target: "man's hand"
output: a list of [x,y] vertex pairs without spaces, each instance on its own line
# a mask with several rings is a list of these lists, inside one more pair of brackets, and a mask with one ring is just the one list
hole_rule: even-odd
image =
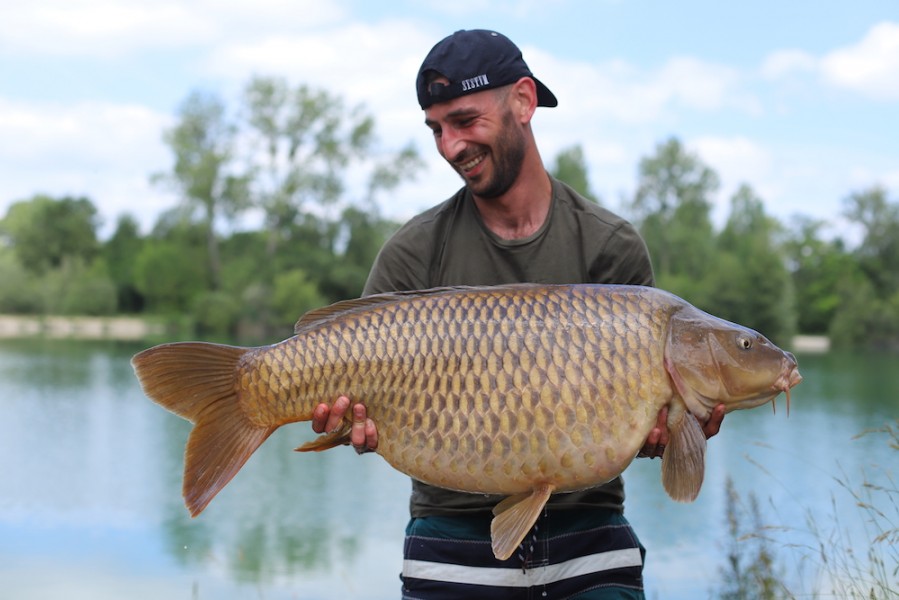
[[[374,422],[367,417],[365,406],[361,404],[355,404],[352,408],[352,426],[350,434],[350,442],[359,454],[376,450],[378,445],[378,433]],[[332,407],[325,403],[318,405],[313,413],[312,426],[313,431],[320,434],[337,430],[343,423],[351,403],[347,396],[339,396]]]
[[[666,406],[659,412],[656,425],[650,432],[643,447],[637,456],[642,457],[647,457],[654,458],[663,456],[665,448],[668,443],[668,437],[667,422],[668,410]],[[719,404],[713,410],[710,415],[708,420],[704,423],[702,429],[707,439],[708,439],[718,434],[725,414],[725,408],[724,404]]]

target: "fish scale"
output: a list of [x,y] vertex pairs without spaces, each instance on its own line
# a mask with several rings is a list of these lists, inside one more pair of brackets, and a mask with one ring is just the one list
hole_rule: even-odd
[[[148,397],[195,424],[185,452],[184,500],[193,515],[199,514],[270,434],[284,424],[311,419],[316,406],[344,395],[363,405],[379,431],[377,452],[397,469],[428,484],[461,491],[509,496],[496,507],[491,530],[496,557],[508,558],[533,524],[551,494],[595,486],[618,476],[639,452],[663,407],[668,407],[668,444],[662,469],[662,483],[674,500],[691,501],[699,493],[704,471],[705,438],[699,425],[720,402],[726,411],[759,406],[786,392],[801,380],[794,357],[751,330],[705,313],[672,294],[654,288],[610,285],[519,285],[475,288],[448,288],[382,295],[340,303],[308,313],[297,324],[295,336],[269,347],[243,348],[198,342],[163,344],[137,354],[131,361]],[[350,442],[350,414],[340,428],[297,449],[324,450]]]
[[[535,475],[563,490],[577,489],[613,478],[620,465],[605,472],[595,466],[614,457],[619,463],[633,458],[643,441],[643,430],[673,393],[667,380],[652,387],[653,377],[620,376],[623,372],[648,373],[661,368],[663,346],[629,353],[630,347],[651,339],[662,340],[661,321],[650,318],[654,307],[642,308],[626,296],[592,296],[573,288],[538,288],[526,293],[491,288],[440,294],[418,301],[410,296],[378,309],[345,314],[283,343],[246,354],[239,367],[240,397],[250,411],[270,422],[286,422],[309,416],[316,405],[344,393],[364,405],[380,431],[379,453],[395,467],[422,481],[453,489],[484,493],[523,493],[532,488]],[[603,418],[591,419],[578,409],[578,398],[605,398]],[[617,416],[638,409],[635,400],[653,396],[654,402],[644,404],[628,429],[615,426]],[[518,435],[500,431],[499,423],[515,414]],[[613,334],[615,340],[611,354],[599,346]],[[588,355],[601,358],[598,365],[584,364]],[[585,326],[593,328],[592,336],[582,333]]]

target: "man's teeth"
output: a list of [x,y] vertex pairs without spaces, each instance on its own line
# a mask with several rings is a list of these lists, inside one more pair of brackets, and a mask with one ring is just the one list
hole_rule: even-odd
[[469,170],[473,168],[478,164],[484,159],[483,154],[465,163],[463,163],[459,166],[464,170]]

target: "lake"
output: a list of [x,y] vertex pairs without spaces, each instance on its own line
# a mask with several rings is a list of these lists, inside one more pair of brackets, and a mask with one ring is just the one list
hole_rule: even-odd
[[[228,599],[376,600],[398,598],[403,532],[407,518],[409,480],[372,454],[360,457],[347,447],[315,455],[299,455],[291,450],[313,436],[307,423],[279,429],[199,517],[191,520],[181,501],[182,454],[190,425],[144,398],[128,361],[145,344],[28,339],[0,341],[0,597],[17,600]],[[798,356],[804,382],[794,390],[789,416],[781,395],[775,414],[769,406],[728,415],[720,435],[710,441],[705,485],[696,503],[681,505],[670,501],[661,489],[658,460],[639,459],[626,471],[627,514],[648,551],[646,574],[648,599],[709,598],[720,587],[729,549],[727,480],[731,477],[742,508],[757,500],[759,523],[772,537],[769,547],[793,592],[800,596],[821,589],[825,578],[839,576],[822,569],[814,549],[820,543],[846,543],[863,559],[874,535],[867,511],[858,507],[849,490],[896,481],[897,453],[882,434],[857,435],[895,422],[899,413],[899,356],[829,353]],[[896,505],[882,507],[896,526]]]

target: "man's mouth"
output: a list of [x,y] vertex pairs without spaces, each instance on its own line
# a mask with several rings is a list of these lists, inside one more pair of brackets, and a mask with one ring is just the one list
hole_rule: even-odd
[[480,154],[464,162],[457,162],[457,166],[460,171],[467,172],[475,168],[479,164],[486,158],[486,154]]

